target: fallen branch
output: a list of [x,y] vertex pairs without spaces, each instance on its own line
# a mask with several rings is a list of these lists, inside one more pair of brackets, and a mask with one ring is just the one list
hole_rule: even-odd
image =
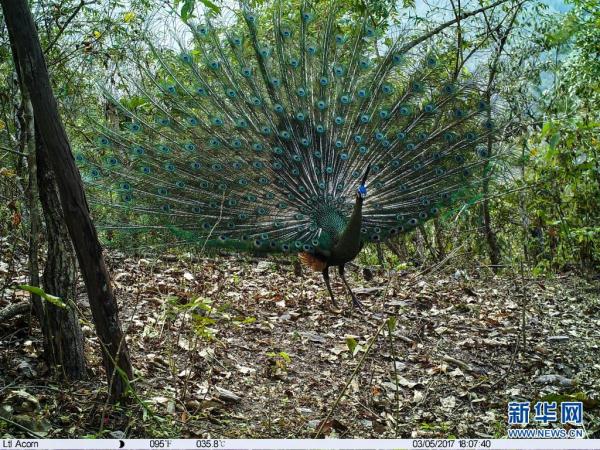
[[21,302],[19,303],[12,304],[8,306],[0,311],[0,324],[5,322],[9,320],[18,315],[28,313],[30,309],[30,302]]
[[447,355],[442,355],[442,360],[449,363],[459,367],[465,370],[470,371],[472,370],[469,364],[460,360],[459,360]]
[[4,421],[20,429],[33,438],[40,439],[44,439],[45,436],[43,436],[28,428],[14,421],[5,417],[0,417],[0,421]]

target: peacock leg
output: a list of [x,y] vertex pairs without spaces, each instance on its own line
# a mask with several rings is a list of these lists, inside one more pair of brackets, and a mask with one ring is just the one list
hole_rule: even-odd
[[330,285],[329,273],[329,269],[327,266],[322,272],[324,280],[328,290],[331,297],[332,302],[335,308],[338,308],[338,305],[335,299]]
[[354,306],[360,308],[358,309],[364,310],[364,306],[362,304],[357,298],[355,294],[352,291],[345,277],[344,273],[344,269],[345,269],[344,265],[340,265],[339,267],[338,265],[339,273],[342,279],[352,298],[352,301]]

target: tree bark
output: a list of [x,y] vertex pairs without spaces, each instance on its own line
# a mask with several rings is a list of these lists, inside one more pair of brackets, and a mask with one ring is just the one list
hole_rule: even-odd
[[441,223],[437,217],[433,219],[434,232],[437,251],[438,259],[443,260],[446,254],[443,235],[443,229]]
[[73,249],[65,223],[61,206],[56,187],[56,181],[48,160],[48,155],[40,135],[36,131],[36,144],[37,172],[39,191],[46,226],[47,246],[47,257],[43,275],[43,287],[46,292],[59,297],[66,304],[68,308],[61,308],[45,301],[44,306],[43,324],[49,345],[47,358],[52,366],[60,367],[66,379],[82,379],[86,377],[86,363],[84,353],[84,341],[75,306],[76,274],[76,262]]
[[403,255],[401,254],[399,249],[396,246],[391,240],[389,240],[385,242],[386,247],[397,257],[401,260],[404,259]]
[[422,224],[418,224],[418,230],[421,236],[422,236],[423,242],[426,247],[428,250],[434,261],[438,261],[438,256],[436,251],[433,247],[429,241],[426,229],[425,228]]
[[375,243],[377,257],[379,265],[383,267],[385,266],[385,262],[383,250],[382,246],[380,242]]
[[56,177],[61,203],[69,233],[74,246],[87,290],[93,317],[102,348],[103,359],[110,390],[110,401],[115,402],[124,400],[133,374],[128,351],[118,316],[118,310],[109,277],[96,231],[91,221],[80,175],[74,161],[67,136],[58,112],[57,106],[50,83],[46,65],[33,19],[29,10],[26,0],[0,0],[2,6],[10,40],[17,52],[17,58],[20,64],[25,84],[30,93],[37,125],[48,153],[48,159]]
[[[34,118],[32,104],[28,90],[21,84],[21,102],[17,114],[19,126],[19,150],[26,155],[27,167],[27,184],[25,190],[26,205],[28,212],[29,233],[28,242],[28,258],[29,284],[36,287],[40,285],[39,266],[39,238],[41,227],[41,221],[38,203],[38,187],[36,171],[37,166],[34,137]],[[32,293],[30,299],[37,317],[41,321],[42,302],[40,297]],[[19,64],[15,64],[18,79],[21,80]],[[48,342],[44,339],[44,349],[48,349]]]
[[[490,175],[486,173],[487,167],[484,165],[483,184],[482,189],[483,193],[482,210],[484,233],[488,247],[488,251],[491,265],[493,271],[496,272],[499,268],[501,257],[496,235],[492,227],[491,222],[490,208],[489,193]],[[487,156],[489,159],[492,155],[493,149],[493,138],[490,133],[487,138]],[[486,93],[486,100],[490,105],[491,95],[489,89]],[[491,121],[491,110],[488,110],[487,119]]]
[[[501,253],[496,234],[491,224],[489,193],[490,176],[487,171],[488,167],[484,165],[483,182],[483,199],[481,212],[483,220],[484,232],[487,243],[492,270],[496,272],[499,268],[501,260]],[[491,105],[492,90],[496,76],[498,72],[500,58],[503,54],[504,48],[508,38],[512,30],[519,12],[525,2],[517,4],[513,11],[507,27],[501,35],[497,50],[491,63],[486,92],[486,101],[488,105]],[[493,150],[493,138],[492,134],[488,134],[487,139],[487,158],[491,158]],[[492,116],[492,110],[488,107],[487,116],[487,120],[491,122]]]

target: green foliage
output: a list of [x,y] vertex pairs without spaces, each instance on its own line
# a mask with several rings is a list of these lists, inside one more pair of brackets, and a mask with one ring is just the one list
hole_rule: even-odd
[[269,367],[268,365],[269,376],[272,378],[280,378],[284,377],[287,373],[292,360],[288,353],[281,351],[275,352],[271,351],[266,353],[269,358]]
[[42,288],[28,285],[27,284],[23,284],[18,286],[21,289],[31,293],[40,297],[46,301],[58,307],[63,308],[67,308],[67,306],[60,298],[50,294],[46,293]]
[[274,358],[280,358],[287,364],[291,363],[291,358],[288,353],[281,351],[279,352],[267,352],[267,356]]
[[186,313],[191,316],[193,324],[193,328],[195,335],[204,340],[213,340],[215,333],[212,327],[217,321],[217,316],[222,315],[212,307],[212,300],[202,297],[198,297],[188,302],[181,304],[179,297],[169,297],[167,301],[168,307],[166,312],[169,317],[174,318],[181,313]]
[[386,324],[389,332],[392,333],[394,332],[396,328],[397,318],[394,316],[387,318]]
[[555,75],[557,82],[542,104],[544,108],[544,123],[540,131],[525,136],[528,150],[527,162],[530,167],[524,181],[535,189],[536,194],[529,199],[532,212],[531,236],[529,247],[540,267],[549,267],[544,261],[551,261],[556,268],[576,261],[585,271],[598,270],[600,263],[600,177],[600,113],[598,107],[600,99],[600,63],[597,50],[600,44],[600,12],[598,0],[574,1],[574,6],[565,19],[566,26],[560,32],[560,36],[554,31],[549,32],[547,41],[555,45],[556,51],[568,49],[567,55],[556,69]]
[[[175,0],[175,7],[180,6],[180,15],[183,21],[187,21],[194,16],[194,9],[196,4],[196,0]],[[219,14],[221,8],[214,3],[210,0],[198,0],[201,4],[215,13]]]
[[347,336],[345,340],[349,350],[353,357],[356,353],[354,352],[359,350],[359,346],[357,342],[354,337],[350,336]]

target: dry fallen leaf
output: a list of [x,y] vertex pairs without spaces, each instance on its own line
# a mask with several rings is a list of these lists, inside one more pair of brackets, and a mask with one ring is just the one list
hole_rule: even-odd
[[441,398],[442,409],[451,410],[456,406],[456,398],[453,396],[449,396],[447,397]]

